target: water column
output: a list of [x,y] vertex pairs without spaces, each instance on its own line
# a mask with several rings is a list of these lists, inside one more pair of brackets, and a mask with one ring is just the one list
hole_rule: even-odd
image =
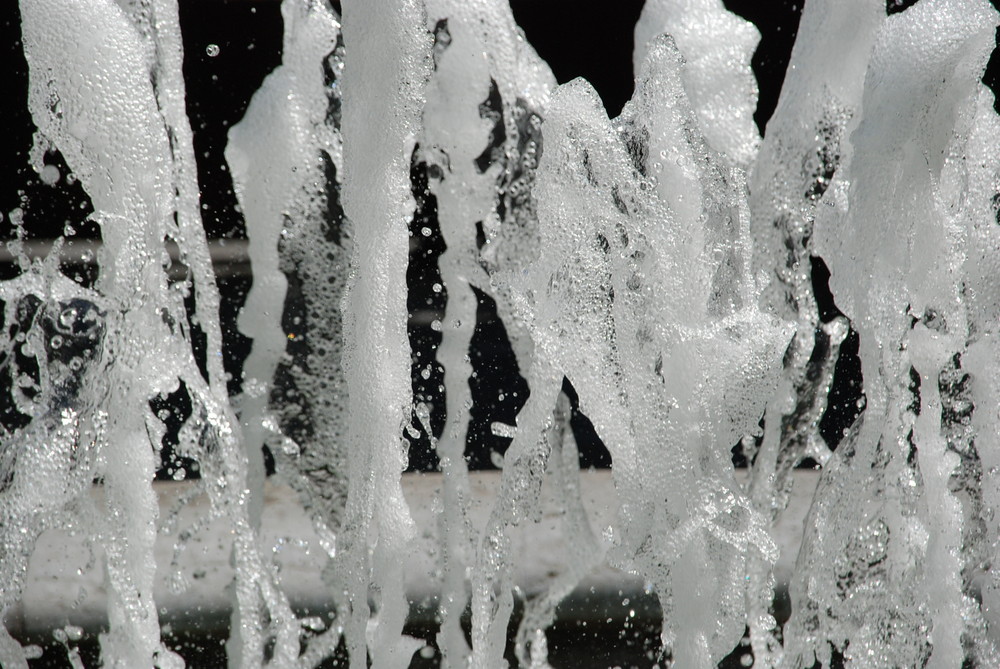
[[[40,134],[36,136],[36,160],[48,142],[59,148],[91,196],[103,236],[102,267],[96,290],[106,298],[107,396],[86,398],[83,412],[107,411],[107,430],[86,447],[98,449],[104,476],[106,505],[102,532],[106,538],[110,630],[100,639],[106,666],[140,668],[159,664],[176,663],[160,645],[158,617],[152,595],[155,566],[152,554],[156,531],[157,501],[150,484],[155,471],[154,452],[145,424],[150,417],[147,400],[175,385],[174,373],[162,361],[173,357],[177,343],[157,309],[170,303],[165,276],[157,263],[173,205],[169,167],[158,159],[167,149],[167,135],[159,117],[141,42],[128,17],[113,3],[96,0],[67,7],[33,0],[21,4],[26,55],[32,74],[29,104]],[[59,506],[68,501],[53,495],[49,501]]]
[[842,167],[816,217],[820,251],[831,264],[833,294],[859,331],[867,404],[863,417],[830,460],[816,495],[792,587],[794,614],[786,633],[791,662],[809,664],[814,656],[827,665],[833,649],[873,666],[904,665],[959,667],[967,656],[979,657],[984,665],[996,664],[994,643],[985,636],[970,580],[982,564],[978,520],[981,484],[975,435],[963,427],[969,413],[989,406],[961,388],[977,371],[962,364],[966,347],[989,322],[971,327],[964,297],[967,240],[974,219],[965,212],[980,211],[993,192],[975,191],[976,173],[991,167],[964,161],[976,113],[994,113],[982,104],[979,79],[993,44],[998,15],[986,1],[945,0],[916,4],[903,13],[887,17],[875,35],[858,114],[851,128]]
[[[465,450],[472,404],[470,344],[476,325],[478,302],[472,285],[488,285],[488,277],[479,265],[475,223],[488,217],[494,204],[497,170],[479,172],[475,160],[489,140],[489,124],[479,114],[479,105],[489,96],[489,77],[486,53],[474,29],[478,12],[459,2],[430,2],[428,8],[428,28],[435,31],[435,70],[427,89],[427,103],[423,112],[422,156],[427,165],[430,191],[436,196],[441,233],[447,248],[439,259],[442,288],[446,287],[448,301],[442,324],[442,339],[436,355],[444,370],[446,424],[442,436],[434,442],[442,472],[441,562],[444,575],[441,596],[441,631],[438,638],[445,667],[465,667],[469,651],[460,622],[469,599],[465,573],[473,553],[472,527],[468,520],[469,486]],[[424,420],[424,427],[430,435],[430,423]]]
[[[349,489],[338,564],[352,610],[345,631],[352,669],[367,667],[367,646],[376,669],[402,669],[420,643],[400,635],[408,610],[402,573],[414,527],[400,484],[400,475],[406,464],[406,444],[401,434],[411,419],[410,349],[407,337],[406,274],[409,246],[408,223],[414,207],[409,188],[409,159],[420,124],[425,81],[429,73],[430,39],[424,28],[423,5],[415,0],[348,0],[343,7],[343,37],[347,57],[343,76],[344,208],[356,229],[351,267],[353,275],[345,294],[344,361],[348,391]],[[369,592],[374,596],[377,617],[369,622]]]
[[[813,289],[811,263],[816,251],[814,227],[817,206],[839,167],[848,124],[859,108],[866,67],[877,29],[884,19],[884,3],[877,0],[860,0],[849,2],[810,2],[804,7],[783,90],[750,179],[752,224],[757,247],[755,266],[770,277],[764,297],[769,307],[796,323],[796,332],[785,355],[781,380],[766,412],[764,433],[758,448],[747,453],[751,472],[750,493],[757,510],[776,520],[787,507],[793,484],[792,472],[807,456],[824,465],[831,453],[820,434],[819,425],[827,405],[833,374],[848,327],[843,316],[822,324]],[[774,576],[766,566],[754,562],[749,569],[749,625],[755,662],[764,667],[775,666],[783,659],[776,622],[770,611],[774,597]],[[826,61],[834,48],[839,56],[839,67],[826,67]],[[776,254],[772,249],[785,247],[788,253]]]
[[[249,519],[256,528],[260,525],[264,491],[264,444],[270,444],[280,473],[298,493],[329,556],[333,557],[343,495],[343,415],[334,409],[344,401],[335,395],[343,389],[340,368],[339,294],[332,298],[322,293],[342,288],[346,271],[345,253],[328,232],[329,194],[338,184],[327,182],[326,164],[340,162],[341,139],[337,130],[328,120],[331,93],[324,84],[324,63],[334,54],[341,30],[335,13],[323,3],[291,0],[282,3],[284,34],[281,66],[269,75],[254,96],[243,119],[229,131],[226,157],[246,223],[253,284],[239,315],[239,330],[254,341],[244,366],[243,391],[239,407],[250,480]],[[288,657],[278,660],[312,666],[335,649],[341,636],[333,626],[321,638],[312,640],[300,659],[297,643],[287,646]],[[286,323],[288,284],[284,271],[292,272],[302,288],[306,305],[297,325]],[[294,380],[294,392],[308,394],[312,402],[306,407],[289,408],[288,390],[276,397],[275,380],[279,370]],[[281,428],[288,412],[299,416],[311,411],[311,438]],[[306,362],[287,354],[288,341],[307,338],[312,350]],[[236,665],[241,654],[237,633],[230,644],[230,660]],[[231,626],[237,631],[243,621],[238,607]],[[300,259],[303,254],[313,254],[306,263]],[[295,631],[295,620],[285,621]],[[317,386],[332,389],[321,393]],[[323,354],[324,345],[333,355]]]

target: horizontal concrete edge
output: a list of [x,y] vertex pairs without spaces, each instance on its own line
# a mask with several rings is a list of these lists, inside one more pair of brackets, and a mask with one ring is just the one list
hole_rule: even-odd
[[[204,629],[228,625],[231,600],[230,532],[223,518],[198,526],[209,510],[207,496],[198,494],[191,482],[154,483],[163,519],[184,495],[195,495],[157,539],[155,556],[159,570],[154,593],[163,624]],[[80,534],[49,530],[40,537],[32,557],[22,601],[5,615],[9,630],[20,635],[44,634],[66,624],[94,630],[107,624],[102,548]],[[294,491],[275,476],[266,482],[261,542],[269,550],[275,572],[293,607],[301,613],[327,618],[334,608],[330,590],[320,577],[328,558]],[[441,474],[404,474],[402,484],[416,528],[411,557],[405,564],[407,592],[411,603],[410,625],[434,625],[441,576],[437,562]],[[569,570],[567,544],[560,527],[565,511],[548,483],[542,489],[542,510],[538,517],[510,530],[515,561],[514,576],[521,600],[533,598]],[[630,611],[639,618],[660,616],[658,604],[639,578],[603,565],[592,570],[563,601],[557,617],[604,622]],[[772,532],[781,550],[774,572],[781,599],[794,565],[806,517],[818,479],[818,472],[799,470],[794,473],[795,484],[788,509]],[[619,505],[610,470],[580,471],[580,494],[595,537],[605,537]],[[500,472],[474,472],[470,474],[470,522],[479,532],[485,526],[500,483]],[[190,534],[184,545],[178,538]]]

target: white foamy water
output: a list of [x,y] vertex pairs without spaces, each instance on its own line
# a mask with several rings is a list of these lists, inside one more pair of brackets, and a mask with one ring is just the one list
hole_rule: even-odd
[[[100,550],[108,607],[100,644],[102,666],[175,668],[199,662],[167,644],[154,584],[169,577],[177,590],[199,587],[180,566],[155,561],[156,530],[179,523],[176,509],[161,519],[153,481],[169,419],[151,408],[172,393],[186,399],[175,451],[198,464],[208,515],[180,532],[175,556],[211,521],[228,525],[233,572],[229,667],[316,667],[343,645],[353,667],[399,668],[438,652],[443,666],[500,669],[512,654],[522,666],[550,667],[548,632],[560,603],[603,566],[643,582],[663,610],[658,663],[679,667],[715,667],[749,636],[743,658],[760,667],[994,666],[1000,661],[996,548],[1000,539],[999,227],[1000,127],[992,94],[980,81],[995,40],[998,15],[985,0],[924,0],[892,17],[874,0],[807,0],[777,110],[761,138],[752,119],[758,91],[749,63],[760,34],[716,0],[648,0],[635,30],[635,93],[617,118],[610,118],[592,85],[581,79],[558,85],[501,0],[345,0],[342,18],[321,0],[283,0],[283,61],[264,81],[229,137],[226,156],[244,219],[253,283],[238,319],[239,333],[252,341],[237,396],[229,396],[220,303],[201,214],[193,138],[186,112],[177,3],[20,0],[24,51],[30,72],[29,109],[37,127],[32,164],[50,186],[66,177],[42,158],[57,149],[92,201],[101,242],[93,286],[70,279],[56,260],[63,238],[46,260],[31,260],[22,234],[6,243],[20,274],[1,283],[4,388],[15,420],[0,433],[0,610],[18,606],[37,539],[50,529],[82,534]],[[487,415],[495,435],[511,439],[490,508],[473,514],[468,465],[476,370],[472,359],[481,293],[493,300],[530,393],[515,422]],[[296,612],[262,531],[265,445],[309,518],[322,551],[331,619]],[[411,219],[430,201],[443,246],[434,291],[447,297],[434,363],[444,368],[438,406],[413,399],[406,285]],[[401,484],[410,436],[426,435],[441,462],[432,583],[439,627],[430,645],[404,633],[411,607],[403,576],[420,539]],[[791,620],[775,619],[776,524],[789,504],[795,467],[810,458],[822,467],[791,583]],[[515,532],[542,519],[544,485],[558,498],[567,569],[530,594],[518,590]],[[604,533],[595,532],[587,510],[565,379],[611,456],[617,509]],[[843,342],[852,328],[859,339],[865,410],[835,450],[819,436]],[[23,669],[42,651],[0,628],[0,666]],[[816,258],[826,262],[840,316],[821,315],[810,274]],[[54,633],[73,667],[85,666],[73,643],[85,632],[62,626]],[[507,635],[519,599],[525,606],[511,649]],[[750,462],[745,473],[732,465],[736,443]],[[443,433],[433,434],[432,415],[442,415]]]

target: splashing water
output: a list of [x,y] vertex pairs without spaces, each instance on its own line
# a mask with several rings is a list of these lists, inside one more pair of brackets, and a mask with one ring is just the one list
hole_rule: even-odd
[[[152,483],[167,424],[155,405],[179,394],[190,407],[177,431],[177,452],[198,463],[210,518],[230,527],[233,573],[231,635],[226,647],[230,667],[316,667],[343,645],[353,667],[407,667],[423,642],[404,634],[409,608],[403,571],[417,534],[402,488],[409,434],[427,434],[441,463],[437,648],[446,667],[504,668],[516,599],[514,529],[539,519],[543,485],[557,491],[569,568],[526,602],[512,653],[523,666],[549,667],[547,632],[559,603],[602,564],[638,578],[655,594],[663,611],[659,662],[679,667],[716,667],[748,634],[754,667],[997,666],[1000,583],[993,568],[1000,539],[1000,332],[1000,218],[1000,119],[981,79],[999,21],[986,0],[924,0],[889,17],[881,0],[808,0],[776,112],[762,140],[752,121],[758,91],[749,65],[759,34],[716,0],[648,0],[635,30],[635,93],[618,118],[610,120],[594,89],[582,78],[560,85],[522,35],[505,0],[345,0],[342,18],[323,0],[283,0],[284,54],[230,134],[226,155],[243,216],[254,281],[237,322],[252,343],[238,396],[226,384],[219,296],[202,219],[192,132],[185,110],[177,0],[20,0],[35,138],[32,162],[47,184],[63,178],[42,156],[58,150],[92,201],[101,243],[93,285],[68,278],[57,259],[65,238],[44,258],[30,259],[14,215],[17,276],[0,283],[6,421],[0,433],[0,612],[20,602],[35,543],[50,529],[71,529],[102,545],[108,610],[100,642],[102,667],[184,667],[183,652],[164,643],[154,588],[159,507]],[[486,523],[474,523],[466,452],[473,403],[470,349],[483,297],[493,299],[531,393],[512,426],[494,423],[512,441]],[[312,523],[328,562],[321,575],[336,609],[334,625],[296,614],[261,538],[266,445]],[[442,408],[415,401],[410,380],[406,275],[413,213],[431,200],[445,249],[437,263],[446,300],[436,361],[444,370]],[[782,628],[775,616],[776,523],[789,503],[794,468],[809,458],[823,466],[791,582],[792,617]],[[618,506],[611,528],[598,537],[585,508],[566,380],[610,455]],[[835,451],[819,435],[841,346],[851,329],[859,337],[865,409]],[[828,265],[840,316],[821,315],[808,268],[819,257]],[[0,626],[0,666],[25,669],[39,651]],[[749,471],[737,472],[730,451],[743,443]],[[72,667],[85,664],[59,628]],[[444,431],[433,434],[431,411],[444,412]]]

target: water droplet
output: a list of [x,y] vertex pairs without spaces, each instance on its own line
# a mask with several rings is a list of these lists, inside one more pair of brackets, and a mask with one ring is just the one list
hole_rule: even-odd
[[41,181],[47,185],[52,186],[59,182],[61,176],[61,172],[55,165],[47,164],[42,169],[39,176],[40,176]]
[[74,308],[66,308],[60,314],[58,320],[58,324],[60,328],[66,331],[72,331],[72,325],[76,322],[78,314],[77,310]]
[[323,631],[326,627],[325,621],[323,621],[321,617],[317,616],[302,618],[300,621],[303,627],[312,631],[318,632]]

